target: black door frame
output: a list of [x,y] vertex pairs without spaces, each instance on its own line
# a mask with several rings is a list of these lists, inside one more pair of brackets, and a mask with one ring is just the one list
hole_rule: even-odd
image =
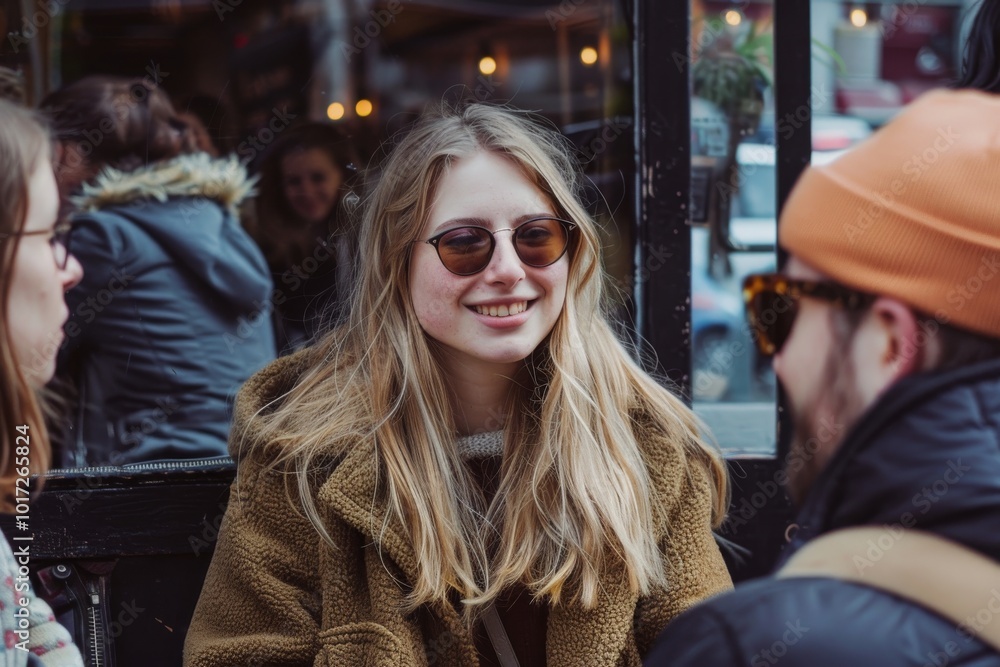
[[[660,364],[657,371],[669,378],[687,397],[691,392],[691,227],[687,224],[690,186],[690,3],[638,0],[633,6],[633,31],[635,142],[637,174],[634,196],[636,214],[634,299],[637,330]],[[781,210],[793,186],[811,158],[811,72],[810,2],[802,0],[774,0],[775,119],[809,116],[793,133],[776,132],[777,210]],[[755,553],[740,577],[756,576],[768,572],[783,544],[792,509],[782,491],[774,495],[781,464],[788,454],[787,427],[782,421],[784,397],[779,388],[776,414],[778,438],[775,457],[733,458],[729,459],[733,492],[730,519],[723,531]],[[798,114],[804,106],[810,114]],[[779,264],[786,258],[779,252]]]

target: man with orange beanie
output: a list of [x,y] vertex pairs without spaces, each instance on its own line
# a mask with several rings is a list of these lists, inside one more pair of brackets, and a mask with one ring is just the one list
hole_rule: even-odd
[[750,323],[762,353],[774,355],[774,370],[784,388],[794,427],[784,472],[789,493],[799,510],[793,537],[774,576],[748,583],[690,610],[667,627],[645,663],[650,666],[805,666],[862,665],[926,667],[1000,665],[1000,157],[1000,98],[972,91],[934,91],[921,97],[865,142],[827,166],[808,168],[793,190],[779,223],[779,242],[790,255],[782,273],[748,277],[744,290]]

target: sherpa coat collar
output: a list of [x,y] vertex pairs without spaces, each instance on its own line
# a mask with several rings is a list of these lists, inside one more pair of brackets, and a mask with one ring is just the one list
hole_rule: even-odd
[[[551,667],[576,667],[580,665],[639,665],[631,622],[639,600],[629,589],[624,576],[609,576],[604,579],[597,606],[589,611],[574,605],[560,605],[549,610],[546,637]],[[376,493],[378,474],[373,443],[369,440],[359,444],[340,464],[321,489],[317,497],[321,511],[328,510],[362,534],[366,542],[378,544],[386,559],[396,565],[402,573],[404,582],[415,582],[417,570],[417,558],[398,521],[392,515],[386,521],[387,509],[385,501]],[[458,610],[449,604],[435,607],[438,620],[453,637],[460,638],[465,660],[460,663],[447,660],[440,663],[462,667],[471,667],[469,656],[475,653],[473,641],[464,626]],[[712,593],[724,588],[720,584],[725,574],[717,571]],[[685,565],[696,567],[705,567],[704,557]],[[635,619],[640,625],[644,619]],[[406,665],[419,663],[401,662]]]
[[[283,473],[263,473],[267,463],[259,448],[249,454],[242,443],[257,441],[256,413],[286,393],[306,370],[309,349],[276,362],[247,382],[237,402],[231,449],[240,467],[214,557],[186,642],[185,664],[191,667],[221,667],[252,659],[268,664],[357,666],[442,664],[459,667],[478,665],[473,639],[452,605],[437,605],[414,614],[402,613],[405,592],[415,579],[418,562],[400,524],[390,515],[378,489],[379,470],[372,441],[357,441],[324,482],[316,495],[317,507],[338,547],[325,547],[307,520],[289,506]],[[564,604],[550,610],[545,638],[549,666],[639,667],[641,656],[664,625],[687,607],[732,585],[709,527],[710,495],[707,476],[695,466],[690,471],[673,449],[654,437],[643,439],[655,490],[669,513],[655,521],[671,567],[671,590],[640,598],[632,594],[621,576],[607,575],[595,609]]]
[[81,194],[74,198],[74,203],[80,211],[89,211],[151,199],[163,202],[176,197],[200,197],[216,201],[233,213],[245,198],[251,196],[256,179],[248,176],[245,168],[235,156],[215,159],[203,152],[181,155],[171,160],[153,163],[131,171],[122,171],[109,167],[104,168],[92,182],[84,185]]

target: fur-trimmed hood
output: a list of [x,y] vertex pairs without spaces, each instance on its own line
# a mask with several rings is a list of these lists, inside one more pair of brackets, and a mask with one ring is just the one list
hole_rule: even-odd
[[209,199],[218,203],[233,213],[242,201],[252,194],[256,178],[248,176],[245,168],[234,155],[216,160],[204,152],[181,155],[171,160],[155,163],[130,171],[121,171],[107,166],[90,184],[84,185],[81,194],[73,199],[79,211],[91,211],[150,199],[163,202],[176,197],[192,197]]
[[[78,211],[74,217],[74,252],[89,250],[94,257],[115,256],[118,263],[140,272],[163,261],[164,254],[186,276],[194,276],[222,303],[248,313],[267,308],[273,286],[267,264],[261,251],[240,224],[237,206],[252,190],[253,181],[248,178],[244,167],[235,158],[213,159],[203,152],[184,156],[126,172],[106,168],[77,198]],[[164,293],[170,293],[171,286],[163,284]]]

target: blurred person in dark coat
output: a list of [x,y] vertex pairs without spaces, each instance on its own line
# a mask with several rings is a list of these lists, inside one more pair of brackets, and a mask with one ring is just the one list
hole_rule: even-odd
[[[799,510],[778,574],[737,587],[687,612],[667,627],[645,664],[649,666],[745,666],[820,667],[848,665],[996,667],[1000,656],[978,633],[1000,614],[1000,458],[1000,311],[997,300],[1000,272],[1000,98],[973,91],[938,91],[925,94],[869,139],[828,165],[806,168],[780,216],[779,242],[790,254],[782,273],[749,277],[744,288],[751,325],[786,392],[792,423],[790,450],[774,483],[785,483]],[[964,575],[952,562],[963,553],[994,574],[963,582],[978,593],[960,600],[963,609],[981,609],[959,623],[916,597],[926,583]],[[929,541],[947,548],[949,557],[927,560],[904,545]],[[900,573],[906,564],[906,592],[890,592],[877,582],[889,571]],[[850,535],[875,535],[841,553],[830,546]],[[844,563],[836,577],[814,566],[826,562]],[[809,575],[787,576],[803,564],[814,567]],[[942,583],[951,596],[962,588]],[[736,512],[730,521],[750,518]]]
[[231,399],[244,380],[276,356],[272,326],[272,285],[263,256],[240,224],[235,210],[253,186],[236,158],[217,160],[195,150],[186,125],[177,117],[165,93],[152,82],[109,77],[88,77],[51,94],[41,105],[51,119],[61,150],[56,172],[64,194],[74,199],[74,252],[86,270],[84,279],[66,297],[70,310],[60,372],[75,389],[77,410],[64,452],[63,465],[115,464],[162,459],[189,459],[226,455]]

